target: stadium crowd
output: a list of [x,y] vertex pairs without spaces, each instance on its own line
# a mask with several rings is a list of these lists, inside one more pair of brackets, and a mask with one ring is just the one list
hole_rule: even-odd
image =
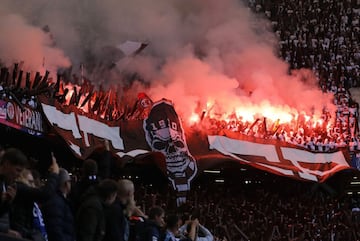
[[[162,190],[153,190],[144,184],[134,183],[127,179],[114,180],[97,174],[97,163],[90,159],[83,162],[81,175],[76,178],[60,166],[54,156],[45,180],[40,180],[38,172],[27,165],[27,156],[17,149],[10,148],[1,151],[0,174],[1,189],[0,210],[0,231],[4,240],[14,238],[21,239],[58,241],[77,240],[174,240],[179,237],[183,240],[294,240],[350,240],[360,240],[360,199],[356,196],[348,196],[341,193],[335,196],[320,190],[311,191],[312,183],[294,183],[282,180],[276,183],[249,186],[245,188],[237,183],[223,185],[206,183],[198,186],[194,185],[185,204],[179,208],[175,206],[175,195],[169,186]],[[317,151],[330,151],[337,147],[347,146],[351,152],[360,150],[360,141],[357,124],[359,115],[358,104],[352,100],[349,88],[360,87],[359,72],[360,51],[359,46],[359,29],[360,3],[356,1],[310,0],[295,1],[275,0],[249,0],[249,6],[253,11],[263,15],[271,20],[274,30],[280,39],[279,55],[289,63],[292,69],[305,68],[313,69],[319,80],[319,86],[324,91],[334,93],[334,102],[337,106],[336,120],[332,128],[308,128],[305,122],[295,130],[285,126],[269,132],[261,126],[265,123],[260,120],[255,125],[238,122],[226,123],[213,122],[214,130],[228,129],[263,138],[274,138]],[[115,113],[115,118],[129,118],[116,112],[112,109],[108,109],[108,113]],[[65,101],[63,91],[56,97],[61,101]],[[73,99],[79,105],[80,97]],[[327,112],[323,112],[326,121]]]
[[187,196],[187,202],[180,206],[176,207],[176,194],[169,184],[164,183],[150,184],[129,176],[120,176],[116,178],[103,176],[97,161],[90,159],[84,160],[79,174],[71,173],[60,167],[54,155],[45,179],[40,179],[39,173],[29,165],[27,156],[17,148],[6,148],[1,151],[0,178],[2,189],[0,208],[0,239],[5,240],[57,240],[61,241],[102,240],[215,240],[219,241],[228,240],[350,240],[358,240],[360,236],[360,199],[357,194],[350,196],[341,191],[334,194],[327,189],[326,184],[318,184],[288,180],[284,177],[277,177],[271,174],[266,174],[245,182],[238,175],[227,176],[224,183],[216,183],[211,177],[202,177],[193,183],[192,189]]
[[[275,133],[271,131],[263,132],[263,121],[258,122],[255,126],[250,123],[245,124],[235,121],[226,124],[213,121],[214,129],[226,128],[260,137],[274,138],[307,148],[314,151],[326,151],[341,147],[348,146],[350,151],[359,151],[359,144],[358,127],[359,105],[351,97],[349,90],[360,86],[359,72],[360,50],[359,20],[360,14],[359,1],[308,0],[302,1],[285,1],[281,0],[269,1],[265,0],[261,1],[249,0],[249,7],[255,12],[266,17],[271,21],[273,29],[279,39],[279,55],[290,65],[290,69],[298,69],[303,68],[312,69],[317,77],[321,89],[325,92],[330,92],[334,94],[334,104],[338,107],[335,116],[335,122],[328,125],[329,117],[335,113],[324,113],[322,126],[316,126],[316,123],[302,122],[289,126],[284,126],[278,129]],[[249,131],[248,127],[254,128]]]

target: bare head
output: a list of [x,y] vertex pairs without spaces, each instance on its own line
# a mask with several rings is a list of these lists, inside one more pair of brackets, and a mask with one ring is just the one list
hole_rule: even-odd
[[126,205],[134,200],[134,185],[132,181],[127,179],[122,179],[118,181],[118,187],[119,185],[118,192],[118,197],[122,203]]

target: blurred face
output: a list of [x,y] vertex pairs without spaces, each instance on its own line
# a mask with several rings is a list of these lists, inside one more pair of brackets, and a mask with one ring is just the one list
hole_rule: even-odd
[[111,195],[106,201],[106,204],[110,205],[110,204],[114,203],[115,200],[117,196],[117,193],[116,192],[112,194]]
[[65,195],[68,195],[71,191],[71,180],[67,181],[64,183],[64,190],[63,191]]
[[132,202],[134,199],[134,188],[130,188],[128,195],[128,203]]
[[171,230],[175,236],[178,236],[180,231],[179,230],[179,229],[182,225],[182,221],[180,218],[177,223],[176,227],[175,227]]
[[5,162],[2,166],[2,174],[6,177],[8,182],[11,183],[15,181],[16,179],[20,177],[20,175],[24,168],[23,166],[13,165],[12,166],[9,162]]
[[31,173],[27,174],[27,175],[25,179],[27,180],[25,180],[27,185],[31,187],[35,187],[35,184],[34,179]]
[[122,204],[127,205],[134,203],[134,185],[129,183],[125,184],[124,183],[120,183],[121,187],[119,190],[118,195],[118,197]]
[[164,217],[165,219],[165,213],[163,213],[159,216],[155,216],[155,220],[156,224],[160,227],[164,227],[165,226],[165,222]]

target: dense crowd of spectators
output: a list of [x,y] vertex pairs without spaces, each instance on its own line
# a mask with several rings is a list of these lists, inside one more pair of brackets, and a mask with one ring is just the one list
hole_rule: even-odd
[[[196,210],[200,223],[209,229],[214,237],[220,240],[325,240],[359,240],[359,200],[357,196],[332,196],[320,190],[312,190],[312,185],[308,183],[296,183],[283,180],[261,184],[257,183],[242,185],[237,180],[234,186],[228,184],[213,184],[209,181],[195,188],[190,195],[185,210]],[[137,187],[139,197],[150,205],[154,204],[163,206],[166,210],[172,210],[171,204],[173,200],[170,195],[155,193],[143,193]]]
[[[257,119],[253,122],[248,121],[244,122],[237,118],[235,118],[227,122],[223,120],[218,120],[205,117],[202,121],[201,125],[205,126],[208,130],[214,134],[222,134],[224,130],[228,130],[248,136],[252,136],[258,138],[272,139],[285,142],[314,151],[324,152],[333,151],[339,148],[347,148],[351,152],[356,152],[360,150],[360,142],[358,120],[358,103],[351,99],[350,91],[343,89],[339,90],[334,91],[334,103],[337,107],[337,112],[332,114],[325,110],[320,120],[306,120],[306,117],[301,115],[290,123],[280,124],[276,122],[269,124],[265,117],[261,120]],[[332,115],[336,115],[334,119],[331,118]]]
[[[176,193],[168,183],[145,183],[138,179],[128,179],[124,176],[113,178],[99,176],[97,161],[90,159],[84,161],[78,177],[61,167],[54,156],[45,179],[39,179],[39,175],[27,163],[27,157],[18,149],[8,148],[3,150],[0,165],[0,179],[2,187],[2,193],[0,205],[0,237],[15,238],[24,238],[32,240],[79,240],[173,240],[164,238],[173,236],[181,240],[220,240],[335,240],[358,240],[360,236],[360,198],[356,192],[352,195],[347,195],[342,189],[339,193],[330,191],[328,184],[317,184],[292,180],[268,174],[244,182],[233,169],[233,175],[227,175],[224,182],[214,182],[214,176],[203,177],[193,182],[192,189],[187,196],[187,202],[180,206],[176,206]],[[339,176],[337,181],[347,183]]]
[[[210,128],[218,132],[222,129],[228,129],[257,137],[276,139],[307,148],[313,151],[328,151],[340,147],[349,147],[350,152],[360,150],[358,127],[359,105],[352,99],[349,89],[360,86],[359,72],[360,48],[360,25],[359,21],[360,15],[360,2],[351,0],[346,1],[318,0],[314,1],[306,0],[302,1],[266,0],[249,0],[248,5],[254,12],[267,18],[271,21],[273,29],[279,39],[279,56],[287,62],[291,69],[307,68],[313,70],[318,80],[320,88],[325,92],[330,92],[334,94],[334,103],[337,107],[336,113],[328,113],[325,109],[320,126],[315,122],[298,120],[290,125],[284,125],[274,130],[270,128],[266,129],[266,119],[246,124],[237,118],[229,122],[211,120]],[[331,115],[336,117],[334,123],[329,123]]]

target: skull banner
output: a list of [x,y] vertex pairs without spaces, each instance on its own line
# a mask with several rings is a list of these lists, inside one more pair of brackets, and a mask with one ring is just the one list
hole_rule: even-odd
[[160,152],[164,154],[166,161],[167,175],[172,184],[174,189],[178,191],[179,195],[178,200],[178,204],[179,204],[185,201],[185,195],[188,190],[190,190],[190,183],[197,173],[197,167],[195,158],[190,153],[187,145],[184,131],[180,120],[171,102],[166,100],[162,100],[154,104],[148,116],[143,122],[146,139],[147,142],[154,152],[155,151]]

